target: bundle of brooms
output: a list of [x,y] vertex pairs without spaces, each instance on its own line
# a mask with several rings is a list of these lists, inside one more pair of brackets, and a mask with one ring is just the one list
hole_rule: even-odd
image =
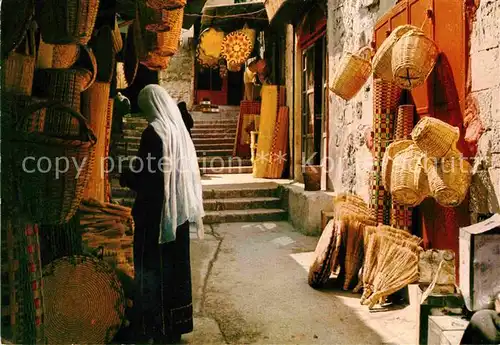
[[115,204],[101,202],[95,199],[83,199],[79,208],[79,214],[80,224],[85,231],[91,233],[99,233],[111,230],[121,232],[123,235],[129,232],[133,232],[134,224],[130,208]]
[[377,304],[382,303],[386,297],[396,292],[407,285],[417,281],[419,276],[418,267],[419,256],[422,249],[420,246],[423,240],[418,237],[411,235],[409,232],[393,228],[389,226],[380,225],[376,227],[370,226],[365,228],[364,233],[364,250],[365,254],[363,266],[362,280],[363,282],[363,294],[361,298],[361,303],[372,308]]

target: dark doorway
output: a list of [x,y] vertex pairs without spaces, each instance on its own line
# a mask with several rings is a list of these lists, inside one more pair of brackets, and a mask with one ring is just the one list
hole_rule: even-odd
[[243,73],[244,65],[241,70],[242,71],[236,72],[228,72],[228,105],[239,105],[243,97]]

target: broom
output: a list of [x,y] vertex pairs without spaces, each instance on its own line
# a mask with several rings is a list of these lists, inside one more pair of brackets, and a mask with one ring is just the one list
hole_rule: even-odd
[[347,232],[346,237],[346,248],[345,271],[345,276],[343,288],[344,290],[348,290],[352,282],[362,265],[364,253],[363,252],[363,234],[364,224],[358,221],[354,221],[349,223]]
[[332,255],[335,247],[336,239],[336,233],[334,227],[334,220],[330,220],[322,233],[315,250],[314,254],[315,258],[309,270],[308,279],[308,284],[314,288],[318,288],[325,284],[331,274]]

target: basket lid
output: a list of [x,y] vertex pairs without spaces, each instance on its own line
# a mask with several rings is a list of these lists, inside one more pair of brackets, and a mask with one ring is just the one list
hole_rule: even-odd
[[81,256],[74,256],[57,259],[44,268],[44,295],[46,311],[45,324],[45,334],[49,342],[54,344],[61,343],[98,344],[109,343],[117,332],[122,322],[124,316],[125,304],[124,294],[120,283],[116,275],[108,264],[93,257]]

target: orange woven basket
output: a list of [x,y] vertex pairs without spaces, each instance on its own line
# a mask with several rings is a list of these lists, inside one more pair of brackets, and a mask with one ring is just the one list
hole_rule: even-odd
[[161,9],[172,10],[182,8],[187,4],[187,0],[146,0],[146,4],[151,8],[159,10]]

